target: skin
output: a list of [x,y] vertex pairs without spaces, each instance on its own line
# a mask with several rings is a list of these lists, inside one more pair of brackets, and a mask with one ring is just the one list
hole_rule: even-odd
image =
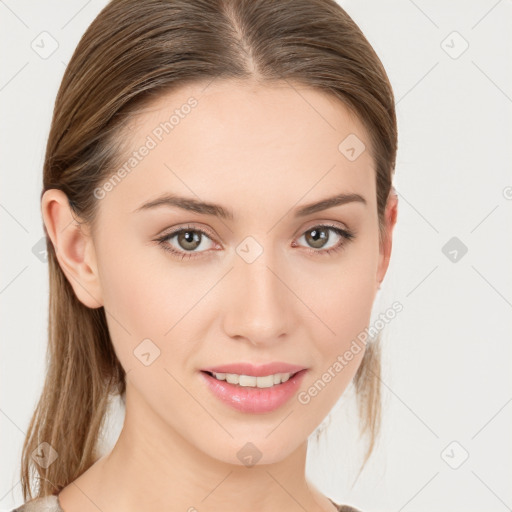
[[[397,195],[390,194],[386,211],[386,238],[379,244],[375,175],[368,134],[361,123],[339,102],[319,91],[285,82],[276,86],[219,81],[207,86],[198,84],[167,93],[131,123],[128,140],[132,150],[139,148],[156,127],[192,96],[199,102],[123,180],[99,200],[98,230],[92,233],[85,224],[79,230],[62,191],[48,190],[42,199],[42,214],[59,261],[79,300],[90,308],[105,307],[111,339],[127,375],[126,416],[123,429],[114,449],[59,493],[64,512],[100,511],[105,512],[151,510],[269,511],[334,511],[334,506],[305,477],[307,439],[334,406],[358,370],[365,347],[306,405],[293,398],[275,412],[263,414],[240,413],[218,401],[204,384],[199,370],[208,366],[240,361],[254,362],[285,361],[309,368],[300,390],[311,387],[369,324],[373,300],[388,267],[397,210]],[[234,221],[169,207],[132,213],[143,203],[165,192],[221,204],[235,213]],[[208,233],[190,259],[175,258],[154,240],[159,236],[189,224]],[[342,192],[361,194],[368,204],[352,202],[295,219],[294,209]],[[307,232],[327,222],[357,233],[349,242],[328,229],[327,249],[344,242],[341,251],[322,255]],[[366,150],[352,162],[337,149],[341,141],[353,132],[366,144]],[[136,347],[147,337],[158,347],[161,355],[147,367],[133,354]],[[248,235],[257,240],[264,252],[250,264],[235,251]],[[249,441],[261,451],[261,459],[252,467],[245,466],[236,454]],[[175,237],[164,242],[182,252],[192,251]]]

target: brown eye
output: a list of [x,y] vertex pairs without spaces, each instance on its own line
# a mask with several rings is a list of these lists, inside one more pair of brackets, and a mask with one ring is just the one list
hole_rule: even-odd
[[200,232],[189,230],[185,230],[187,231],[182,231],[178,232],[177,237],[177,242],[180,246],[182,248],[188,251],[197,249],[196,248],[200,245],[202,236]]
[[329,241],[329,231],[332,229],[322,227],[318,228],[316,227],[306,232],[305,237],[308,244],[315,248],[322,248],[325,243]]

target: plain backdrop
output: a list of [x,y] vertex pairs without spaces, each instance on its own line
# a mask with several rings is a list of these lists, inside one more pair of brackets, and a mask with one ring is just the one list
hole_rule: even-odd
[[[383,331],[383,430],[377,449],[360,477],[354,482],[365,445],[359,437],[351,387],[322,425],[319,442],[312,437],[308,454],[308,476],[322,492],[339,502],[355,505],[365,511],[472,511],[501,512],[512,508],[512,374],[511,370],[512,256],[512,2],[508,0],[411,1],[347,0],[340,3],[361,28],[383,62],[395,91],[399,129],[399,148],[394,182],[399,195],[399,210],[391,264],[374,309],[381,312],[397,299],[404,308]],[[48,269],[39,252],[43,231],[39,200],[42,183],[42,165],[54,101],[65,67],[83,32],[107,2],[103,0],[29,1],[0,0],[0,41],[2,52],[0,75],[1,184],[0,188],[1,264],[0,287],[1,327],[0,385],[0,509],[8,510],[22,502],[19,474],[22,441],[44,380],[48,299]],[[122,423],[123,411],[114,407],[106,435],[105,450],[114,444]],[[45,31],[59,46],[45,59],[32,48]]]

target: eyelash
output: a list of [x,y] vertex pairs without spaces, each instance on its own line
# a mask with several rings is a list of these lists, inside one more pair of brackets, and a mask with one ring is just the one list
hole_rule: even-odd
[[[352,240],[356,236],[353,232],[334,225],[324,224],[320,224],[312,227],[302,233],[301,236],[308,232],[318,228],[328,228],[343,238],[336,246],[323,250],[317,250],[310,248],[306,248],[307,251],[315,255],[319,255],[324,256],[331,255],[345,248],[345,245]],[[182,260],[197,257],[195,252],[178,251],[165,242],[168,241],[175,236],[183,232],[192,231],[205,235],[209,238],[212,238],[209,233],[201,229],[196,228],[192,226],[187,226],[164,235],[156,239],[156,240],[163,249]]]

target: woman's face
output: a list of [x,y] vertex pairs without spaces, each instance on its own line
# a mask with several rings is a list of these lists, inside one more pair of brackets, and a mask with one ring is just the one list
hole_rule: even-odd
[[[354,376],[364,354],[364,343],[353,343],[369,324],[374,296],[388,264],[379,245],[375,174],[368,136],[363,127],[342,104],[317,91],[284,82],[278,86],[245,85],[226,81],[186,87],[163,96],[133,122],[126,134],[130,149],[122,160],[128,164],[95,193],[99,206],[98,229],[94,236],[90,261],[98,279],[99,301],[104,306],[115,351],[127,373],[127,420],[159,437],[178,434],[192,446],[215,459],[242,465],[246,454],[261,457],[259,464],[278,462],[298,448],[324,419]],[[242,397],[265,393],[276,401],[278,386],[264,390],[235,386],[225,402],[212,393],[213,380],[201,371],[207,368],[242,362],[258,366],[270,362],[283,362],[306,369],[286,401],[272,409],[264,399],[243,401]],[[303,208],[342,194],[354,194],[363,198],[324,208]],[[150,207],[142,206],[166,196],[183,199]],[[201,202],[220,206],[197,206]]]

